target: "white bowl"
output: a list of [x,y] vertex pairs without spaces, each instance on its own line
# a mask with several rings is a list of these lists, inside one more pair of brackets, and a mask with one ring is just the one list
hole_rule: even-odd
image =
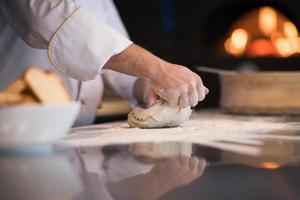
[[68,133],[69,128],[72,126],[78,115],[80,110],[80,104],[75,102],[63,105],[24,105],[8,106],[0,107],[0,148],[7,148],[24,147],[37,145],[50,144],[58,140]]

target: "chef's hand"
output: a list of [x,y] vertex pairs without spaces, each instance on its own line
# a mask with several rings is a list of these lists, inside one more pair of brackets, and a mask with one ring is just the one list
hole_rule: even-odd
[[141,79],[137,79],[134,85],[133,91],[134,95],[140,105],[141,104],[147,106],[147,107],[153,104],[159,97],[154,91],[151,87],[150,81],[149,80]]
[[200,77],[186,67],[170,63],[163,60],[152,54],[146,50],[134,44],[132,44],[119,54],[112,56],[108,62],[103,67],[123,73],[135,76],[148,81],[150,87],[158,96],[167,101],[174,106],[184,107],[197,105],[198,102],[203,100],[208,92],[208,89],[204,86]]
[[148,172],[126,178],[119,181],[110,183],[110,188],[112,192],[114,199],[131,200],[152,200],[161,199],[164,195],[172,190],[190,183],[196,179],[202,176],[205,170],[206,166],[206,160],[195,157],[179,157],[173,157],[157,162],[159,163],[155,162],[153,168]]
[[150,79],[151,87],[162,99],[164,99],[170,103],[170,105],[178,106],[183,107],[191,106],[193,107],[197,105],[199,101],[203,101],[206,95],[209,91],[204,85],[199,75],[198,75],[187,68],[183,66],[172,64],[162,60],[160,60],[160,64],[157,68],[156,74]]
[[[193,106],[197,105],[198,102],[203,100],[208,92],[208,89],[203,85],[200,77],[196,74],[192,72],[188,69],[182,66],[176,65],[172,65],[169,73],[168,71],[164,77],[163,74],[163,70],[160,71],[155,79],[151,80],[139,79],[135,82],[134,89],[134,95],[137,100],[141,104],[148,106],[152,105],[160,97],[166,100],[172,105],[179,105],[180,107]],[[190,81],[190,84],[186,84],[184,80]],[[166,94],[164,87],[170,88],[168,89]],[[174,76],[179,71],[180,76]],[[190,88],[187,91],[186,88]]]
[[202,176],[205,170],[206,166],[206,160],[195,157],[186,157],[182,156],[178,157],[169,158],[156,164],[151,170],[151,171],[143,175],[147,177],[145,184],[147,184],[147,191],[151,191],[151,194],[143,192],[148,196],[152,198],[146,198],[143,196],[139,196],[143,198],[137,198],[140,199],[160,199],[164,195],[174,189],[181,187],[190,183],[196,179]]

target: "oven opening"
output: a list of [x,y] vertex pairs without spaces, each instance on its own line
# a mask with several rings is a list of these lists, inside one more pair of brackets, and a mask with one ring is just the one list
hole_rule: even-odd
[[278,57],[285,58],[293,56],[299,56],[300,52],[300,40],[299,33],[294,23],[290,20],[282,13],[274,8],[268,6],[264,6],[248,12],[238,18],[231,26],[225,37],[221,42],[219,51],[221,54],[236,57],[246,57],[250,58],[265,57]]

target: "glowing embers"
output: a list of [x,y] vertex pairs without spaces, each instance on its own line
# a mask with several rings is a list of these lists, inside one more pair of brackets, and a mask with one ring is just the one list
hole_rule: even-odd
[[231,55],[235,56],[258,57],[288,57],[300,53],[300,39],[298,31],[295,25],[290,21],[282,14],[274,9],[270,7],[262,7],[247,14],[243,16],[234,24],[230,30],[228,35],[224,42],[225,52]]

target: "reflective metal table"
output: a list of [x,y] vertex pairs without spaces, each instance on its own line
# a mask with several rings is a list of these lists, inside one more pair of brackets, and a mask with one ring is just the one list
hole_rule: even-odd
[[[261,153],[257,155],[248,155],[237,152],[221,150],[221,149],[187,143],[137,143],[128,145],[82,148],[68,148],[60,146],[51,147],[47,146],[15,151],[0,150],[0,199],[7,200],[50,200],[85,199],[89,200],[98,199],[146,199],[180,200],[185,199],[210,199],[214,200],[225,199],[235,200],[272,199],[292,200],[300,199],[300,141],[278,141],[266,140],[260,147]],[[292,135],[300,135],[299,130],[282,130],[271,134]]]

